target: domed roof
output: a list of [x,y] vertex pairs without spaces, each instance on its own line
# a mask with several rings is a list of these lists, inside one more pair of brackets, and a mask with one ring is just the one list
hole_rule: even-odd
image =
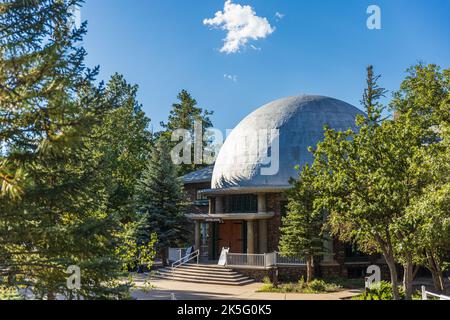
[[[324,138],[324,126],[327,125],[331,128],[344,131],[350,128],[355,129],[355,117],[363,112],[351,105],[342,101],[328,97],[303,95],[301,96],[284,98],[270,103],[258,109],[245,118],[230,134],[220,151],[215,164],[212,180],[212,189],[224,189],[228,188],[251,189],[263,188],[281,189],[289,187],[289,180],[298,176],[295,166],[313,162],[313,157],[308,151],[309,146],[314,146]],[[275,162],[277,151],[277,136],[279,143],[279,161]],[[272,134],[270,134],[272,129],[279,129]],[[276,170],[271,173],[270,167]],[[267,160],[272,157],[271,163]]]

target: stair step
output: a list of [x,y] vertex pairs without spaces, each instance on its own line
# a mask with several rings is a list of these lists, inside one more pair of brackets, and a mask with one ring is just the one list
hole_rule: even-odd
[[177,268],[173,271],[171,267],[164,268],[157,271],[156,274],[152,275],[153,278],[171,280],[183,282],[218,285],[225,285],[240,286],[252,283],[255,281],[235,271],[216,265],[187,264]]
[[218,278],[214,277],[207,277],[199,275],[176,274],[172,275],[173,274],[158,274],[161,276],[165,277],[169,279],[174,277],[186,279],[202,279],[216,281],[220,281],[237,282],[248,279],[247,277],[243,276],[231,279]]
[[207,271],[219,271],[228,272],[233,270],[229,269],[228,269],[224,267],[215,265],[204,265],[198,264],[200,265],[192,264],[181,265],[183,266],[179,267],[180,268],[195,269]]
[[175,269],[176,271],[180,270],[182,271],[195,273],[210,274],[218,274],[229,275],[238,274],[237,272],[230,270],[226,269],[222,270],[203,269],[193,268],[189,267],[189,268],[180,267]]
[[187,279],[204,279],[218,281],[239,281],[248,279],[248,278],[242,275],[238,275],[231,277],[226,277],[211,275],[207,276],[196,274],[190,273],[192,274],[186,273],[179,273],[177,272],[173,274],[170,272],[159,272],[158,275],[169,279],[175,277]]
[[233,279],[242,277],[242,274],[236,273],[225,274],[217,273],[209,273],[197,272],[193,272],[186,270],[180,270],[176,269],[173,273],[172,270],[161,270],[160,269],[159,274],[173,275],[171,274],[180,275],[194,275],[198,277],[212,278],[223,279]]
[[222,281],[206,279],[198,278],[192,278],[188,279],[182,278],[176,276],[172,278],[173,277],[163,277],[156,275],[155,274],[154,278],[169,280],[172,280],[182,282],[197,283],[202,284],[221,285],[240,286],[249,284],[254,282],[254,280],[247,278],[245,279],[247,280],[235,281]]

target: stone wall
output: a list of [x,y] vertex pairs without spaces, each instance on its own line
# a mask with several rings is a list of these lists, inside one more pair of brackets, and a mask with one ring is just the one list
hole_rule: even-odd
[[306,267],[285,267],[280,267],[268,269],[235,269],[233,270],[244,275],[261,283],[265,277],[269,277],[271,282],[275,282],[277,276],[279,282],[295,282],[299,281],[302,277],[306,280]]

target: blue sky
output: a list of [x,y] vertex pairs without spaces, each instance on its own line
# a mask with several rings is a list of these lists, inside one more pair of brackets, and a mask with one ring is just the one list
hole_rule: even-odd
[[[181,88],[190,91],[202,107],[216,112],[213,118],[215,127],[223,130],[235,127],[242,118],[260,106],[277,98],[305,93],[331,96],[358,106],[365,83],[365,67],[371,63],[382,76],[381,84],[391,91],[396,90],[404,77],[406,68],[419,61],[438,64],[445,68],[450,67],[450,0],[347,0],[343,1],[331,0],[233,0],[235,4],[252,6],[258,17],[266,18],[274,32],[261,39],[251,41],[237,53],[220,52],[227,31],[204,25],[204,19],[213,18],[216,12],[224,10],[224,0],[87,0],[82,12],[82,20],[88,20],[89,32],[83,43],[88,52],[87,65],[101,65],[100,80],[107,80],[115,71],[124,74],[127,80],[140,86],[139,98],[156,131],[160,122],[167,119],[172,104]],[[366,27],[367,7],[372,4],[379,5],[382,13],[382,30],[370,30]],[[282,19],[276,16],[277,12],[283,14]]]

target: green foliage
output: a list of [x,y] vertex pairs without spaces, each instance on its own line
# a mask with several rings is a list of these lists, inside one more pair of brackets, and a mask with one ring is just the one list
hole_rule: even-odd
[[99,126],[95,128],[96,148],[103,160],[103,175],[108,178],[108,209],[111,213],[119,215],[120,219],[125,222],[136,221],[133,205],[133,197],[136,184],[145,168],[152,146],[152,136],[148,129],[151,120],[146,117],[141,105],[137,100],[138,87],[128,84],[122,75],[114,74],[107,84],[103,98],[104,104],[108,106],[108,110]]
[[[179,129],[189,130],[192,139],[195,139],[195,123],[200,121],[203,134],[207,131],[205,130],[212,127],[212,123],[210,117],[214,113],[207,110],[205,110],[197,106],[197,102],[188,91],[183,90],[178,94],[177,98],[179,102],[173,104],[167,123],[162,122],[161,125],[165,130],[157,135],[164,137],[168,142],[172,150],[179,142],[172,142],[171,140],[173,132]],[[182,176],[186,174],[203,168],[208,165],[192,163],[192,154],[194,154],[194,144],[192,144],[191,151],[191,163],[178,165],[178,174]],[[199,140],[203,142],[203,148],[209,148],[209,141],[203,141],[203,137]]]
[[175,166],[171,160],[169,146],[164,139],[159,139],[155,147],[152,151],[150,159],[140,181],[137,183],[135,205],[140,216],[139,237],[139,243],[148,243],[151,239],[151,234],[156,233],[158,240],[156,246],[159,250],[182,244],[188,238],[187,228],[188,224],[184,212],[185,205],[184,200],[184,194],[182,182],[177,176],[177,172]]
[[341,286],[335,283],[329,282],[319,279],[312,280],[309,284],[305,282],[303,277],[296,283],[287,283],[276,286],[273,285],[268,278],[263,280],[264,284],[263,287],[258,292],[279,293],[291,293],[314,294],[319,294],[337,292],[342,290]]
[[[379,287],[368,289],[367,289],[365,293],[361,295],[354,298],[352,299],[355,300],[394,300],[393,292],[391,283],[383,281],[384,282],[381,282]],[[404,293],[403,289],[399,287],[400,297],[400,298],[404,298]]]
[[395,261],[404,265],[408,277],[405,282],[408,287],[407,298],[411,296],[412,265],[418,253],[417,241],[422,241],[418,236],[423,216],[411,207],[416,199],[420,199],[429,185],[443,179],[433,176],[432,162],[426,158],[442,158],[442,137],[443,129],[448,121],[449,99],[448,70],[441,74],[436,66],[416,66],[402,85],[401,90],[395,94],[390,107],[397,112],[395,119],[381,119],[383,107],[377,100],[384,95],[384,90],[377,85],[378,77],[374,77],[372,68],[368,68],[368,85],[363,101],[368,116],[358,116],[356,123],[359,130],[343,132],[326,129],[325,140],[319,144],[314,152],[315,158],[314,166],[318,172],[317,187],[321,192],[316,202],[316,209],[329,211],[328,224],[334,234],[344,241],[355,241],[359,248],[368,253],[377,252],[383,254],[389,266],[394,284],[396,280]]
[[125,231],[121,233],[121,238],[120,245],[116,249],[116,255],[120,257],[123,263],[123,270],[125,271],[134,270],[143,267],[150,269],[153,265],[156,253],[155,246],[157,242],[157,235],[154,233],[150,235],[149,241],[139,243],[136,241],[138,228],[140,226],[136,223],[130,223],[125,226]]
[[16,288],[12,287],[8,287],[1,285],[0,286],[0,301],[5,300],[23,300],[22,296],[21,296]]
[[[110,107],[105,89],[93,85],[98,69],[88,70],[84,64],[85,51],[79,43],[86,31],[86,23],[78,29],[71,27],[71,7],[82,3],[77,0],[62,1],[56,0],[12,1],[1,4],[0,30],[0,102],[0,145],[5,147],[0,157],[0,180],[3,196],[0,206],[0,268],[5,273],[12,285],[28,285],[37,298],[53,299],[59,294],[69,299],[80,297],[87,299],[114,299],[128,297],[128,284],[120,281],[122,262],[115,251],[120,242],[121,223],[118,216],[108,212],[110,180],[105,170],[107,160],[103,149],[99,147],[98,129],[103,123]],[[76,265],[80,267],[82,287],[75,292],[66,288],[67,266]]]
[[314,202],[318,195],[318,191],[315,187],[316,183],[316,174],[311,166],[307,165],[302,168],[299,174],[299,179],[291,181],[293,188],[287,193],[288,197],[288,212],[286,216],[282,218],[281,236],[279,248],[281,253],[288,257],[303,256],[307,258],[307,267],[308,281],[311,281],[313,276],[313,261],[314,257],[324,254],[322,231],[325,218],[323,212],[317,212],[314,208]]
[[323,240],[321,233],[324,220],[323,214],[317,213],[314,209],[314,201],[317,196],[317,192],[314,188],[315,173],[311,167],[307,165],[304,166],[299,174],[299,180],[292,181],[293,188],[288,193],[288,212],[285,218],[283,216],[281,232],[280,247],[280,252],[287,256],[317,256],[323,254]]
[[331,277],[324,280],[329,283],[333,283],[340,287],[348,289],[360,289],[365,287],[365,283],[364,279],[357,279],[359,278],[354,279],[338,277]]

